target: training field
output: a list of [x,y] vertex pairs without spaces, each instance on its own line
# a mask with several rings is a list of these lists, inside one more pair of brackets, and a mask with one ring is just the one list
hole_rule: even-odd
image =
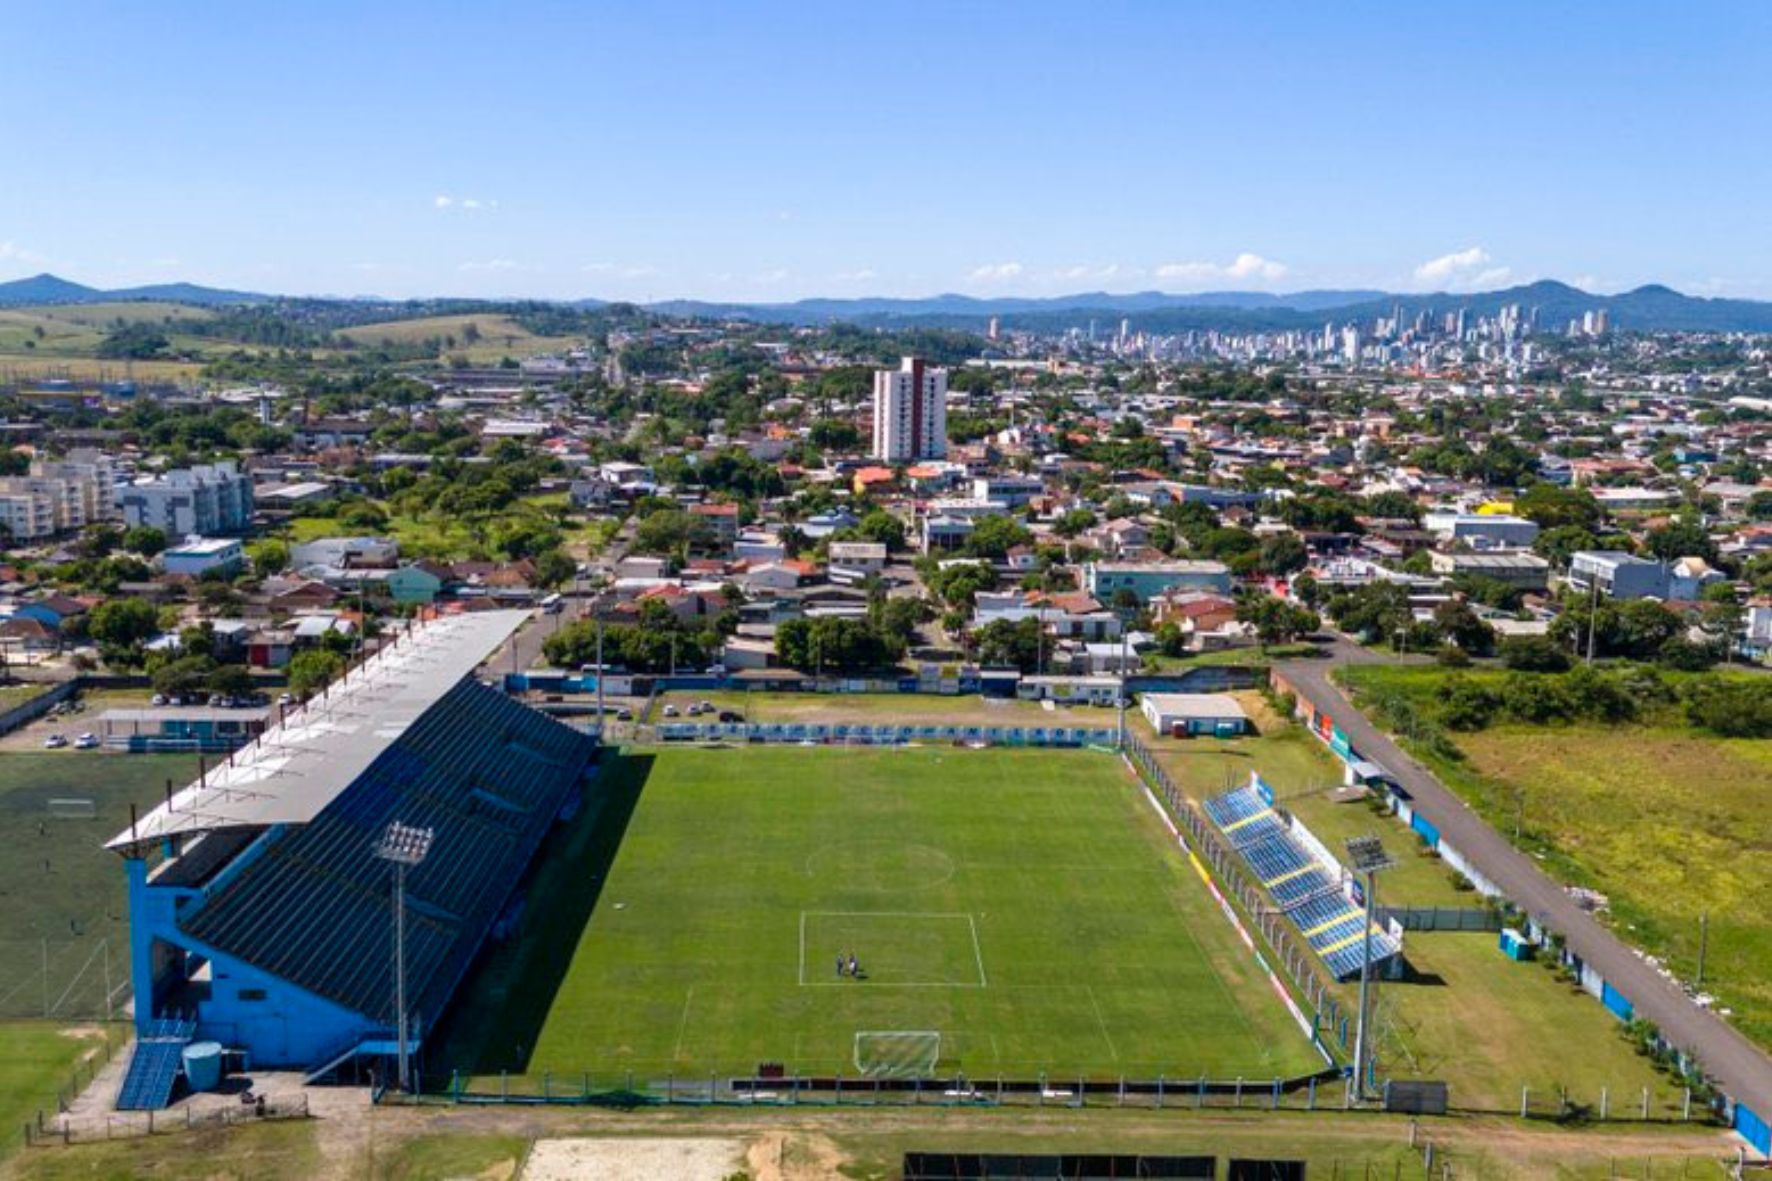
[[[931,1067],[976,1078],[1054,1076],[1268,1079],[1311,1072],[1323,1065],[1115,756],[1085,751],[758,748],[627,752],[606,770],[601,812],[581,816],[531,888],[521,935],[498,951],[471,982],[426,1069],[430,1075],[515,1073],[575,1080],[632,1071],[637,1081],[748,1073],[767,1061],[804,1073],[908,1072]],[[866,978],[838,977],[837,954],[855,954]]]

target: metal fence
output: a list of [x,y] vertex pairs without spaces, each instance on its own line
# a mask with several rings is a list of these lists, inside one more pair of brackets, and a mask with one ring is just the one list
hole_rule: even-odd
[[823,724],[779,723],[767,724],[668,722],[651,727],[657,738],[664,741],[720,741],[752,743],[894,745],[916,742],[979,743],[992,745],[1073,747],[1118,744],[1118,729],[1110,727],[1024,727],[837,723]]
[[287,1099],[225,1105],[199,1110],[189,1103],[164,1111],[96,1113],[85,1115],[39,1113],[36,1121],[23,1125],[24,1141],[28,1147],[37,1148],[139,1138],[155,1135],[234,1126],[275,1120],[302,1119],[310,1117],[307,1094],[299,1092]]
[[108,1020],[119,1012],[129,990],[128,950],[107,936],[89,937],[0,941],[0,1019],[48,1018],[70,1020]]
[[589,1071],[468,1077],[460,1074],[423,1077],[418,1096],[387,1092],[381,1102],[480,1105],[538,1105],[630,1108],[654,1106],[965,1107],[1136,1107],[1148,1109],[1279,1109],[1301,1111],[1345,1107],[1347,1097],[1335,1071],[1291,1078],[1221,1078],[1181,1075],[1138,1078],[1042,1073],[1022,1078],[954,1076],[892,1079],[836,1075],[815,1076],[739,1077],[683,1071],[662,1076]]
[[1423,906],[1390,907],[1380,906],[1375,913],[1381,925],[1392,918],[1407,931],[1499,932],[1505,924],[1500,910],[1484,907],[1457,907]]
[[1294,937],[1284,917],[1263,902],[1263,897],[1243,869],[1240,859],[1225,845],[1199,808],[1182,792],[1152,752],[1136,736],[1127,733],[1125,751],[1129,759],[1162,798],[1200,859],[1209,866],[1226,894],[1236,900],[1261,933],[1300,997],[1311,1006],[1313,1023],[1320,1043],[1346,1051],[1351,1050],[1354,1034],[1354,1013],[1344,1011],[1314,952]]

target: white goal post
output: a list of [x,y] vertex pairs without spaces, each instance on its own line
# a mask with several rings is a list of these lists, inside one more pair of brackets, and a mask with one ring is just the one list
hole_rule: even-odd
[[866,1078],[901,1079],[932,1077],[940,1059],[941,1035],[936,1031],[857,1031],[854,1040],[854,1060],[857,1071]]

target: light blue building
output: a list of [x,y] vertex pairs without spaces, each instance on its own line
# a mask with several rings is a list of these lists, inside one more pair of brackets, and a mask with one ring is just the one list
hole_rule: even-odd
[[1174,588],[1230,593],[1233,581],[1230,570],[1224,563],[1207,560],[1179,560],[1160,562],[1091,562],[1084,565],[1084,587],[1100,604],[1109,605],[1120,590],[1130,591],[1143,604]]
[[110,843],[126,862],[138,1048],[119,1095],[120,1107],[164,1107],[176,1085],[182,1048],[193,1039],[216,1042],[252,1068],[301,1069],[313,1078],[381,1065],[398,1050],[393,962],[394,872],[374,851],[394,822],[432,831],[428,854],[404,874],[409,1050],[418,1055],[487,938],[510,917],[521,879],[554,825],[577,808],[596,741],[476,681],[473,669],[510,636],[527,612],[493,611],[443,618],[415,630],[144,817]]

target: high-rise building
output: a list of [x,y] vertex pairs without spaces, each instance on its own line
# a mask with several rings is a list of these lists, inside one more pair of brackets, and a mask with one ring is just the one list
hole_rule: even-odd
[[76,531],[91,523],[107,520],[114,515],[115,469],[110,457],[94,451],[76,450],[61,460],[34,459],[26,476],[0,478],[0,519],[14,540],[33,540]]
[[989,320],[987,338],[992,341],[996,341],[1000,339],[1000,318],[997,316],[992,316]]
[[117,497],[127,525],[159,527],[172,540],[191,535],[207,535],[244,532],[250,525],[254,507],[251,477],[239,471],[231,460],[169,471],[156,476],[142,478],[120,488]]
[[945,457],[947,448],[945,416],[947,370],[928,367],[921,358],[903,358],[899,370],[877,370],[874,375],[873,418],[873,457],[892,462]]

